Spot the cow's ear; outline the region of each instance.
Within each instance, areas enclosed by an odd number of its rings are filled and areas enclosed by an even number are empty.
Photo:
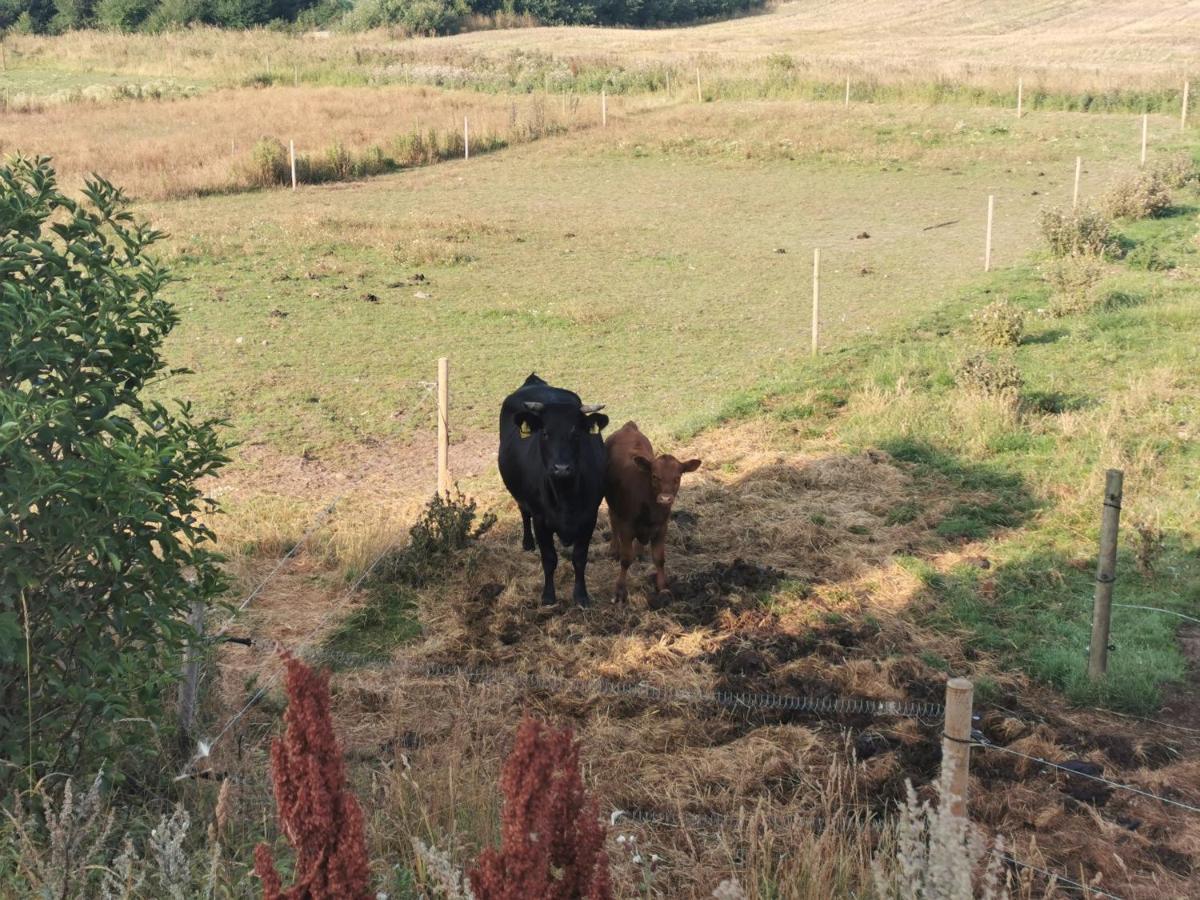
[[[652,472],[652,463],[650,459],[642,455],[639,454],[632,457],[633,461],[639,468],[648,473]]]
[[[518,428],[518,432],[523,439],[529,437],[543,426],[540,417],[531,413],[524,411],[514,414],[514,420]]]
[[[601,413],[594,413],[585,417],[585,420],[588,424],[588,433],[599,435],[601,431],[609,425],[609,417]]]
[[[692,459],[686,461],[681,464],[681,470],[686,473],[695,471],[701,466],[701,459]]]

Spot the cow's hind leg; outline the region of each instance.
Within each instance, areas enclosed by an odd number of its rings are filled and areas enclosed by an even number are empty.
[[[522,548],[526,551],[533,551],[536,545],[532,528],[532,518],[530,513],[523,509],[521,509],[523,532]]]
[[[544,585],[541,601],[543,605],[553,605],[557,602],[554,582],[554,578],[558,562],[558,556],[554,544],[554,536],[551,530],[539,519],[533,519],[533,527],[541,554],[541,558],[544,576]]]
[[[578,605],[585,607],[590,606],[590,597],[587,590],[585,575],[591,539],[595,525],[594,518],[589,527],[585,528],[575,541],[572,553],[572,561],[574,569],[574,581],[573,598]]]

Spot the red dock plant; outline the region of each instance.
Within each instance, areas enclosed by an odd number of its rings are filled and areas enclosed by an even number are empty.
[[[295,879],[291,888],[284,890],[269,847],[262,843],[255,849],[255,871],[263,884],[263,900],[365,900],[368,896],[368,859],[365,846],[362,810],[354,796],[345,789],[345,764],[332,727],[328,674],[315,671],[285,651],[287,704],[284,735],[271,746],[274,787],[281,829],[295,851]]]
[[[606,830],[599,820],[596,805],[585,795],[579,764],[579,746],[569,729],[558,731],[527,715],[519,727],[515,746],[505,762],[500,784],[504,799],[500,849],[490,848],[484,851],[469,876],[476,900],[612,900],[607,855],[603,848]]]

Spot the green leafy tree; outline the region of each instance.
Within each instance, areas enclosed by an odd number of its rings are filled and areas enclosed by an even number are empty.
[[[169,277],[146,252],[162,235],[132,218],[122,193],[104,180],[88,180],[80,202],[61,193],[48,160],[16,158],[0,167],[0,760],[0,780],[19,769],[70,771],[107,762],[110,772],[135,761],[137,752],[153,749],[150,728],[163,728],[163,708],[176,675],[181,647],[190,633],[184,618],[193,601],[210,599],[224,588],[210,530],[199,519],[212,506],[196,484],[228,461],[212,420],[197,420],[186,403],[170,408],[143,396],[148,385],[166,376],[161,345],[178,320],[173,306],[159,294]]]
[[[147,19],[155,7],[155,0],[98,0],[95,7],[95,17],[98,25],[109,29],[121,31],[133,31],[140,27]]]

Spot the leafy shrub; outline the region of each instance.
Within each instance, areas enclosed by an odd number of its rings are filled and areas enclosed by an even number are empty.
[[[420,519],[410,528],[408,545],[380,562],[375,580],[417,587],[424,586],[432,578],[441,573],[456,556],[480,539],[495,523],[496,517],[489,512],[475,525],[477,505],[475,501],[459,494],[450,497],[434,496],[427,505]]]
[[[1004,299],[998,299],[979,310],[971,317],[976,334],[984,345],[996,347],[1005,347],[1014,346],[1020,343],[1024,324],[1024,313],[1016,306]]]
[[[1039,217],[1039,228],[1051,253],[1056,257],[1075,256],[1093,256],[1102,257],[1119,255],[1119,247],[1112,233],[1112,223],[1106,216],[1086,205],[1074,210],[1051,208],[1041,210]]]
[[[263,138],[256,142],[251,150],[249,162],[244,169],[244,175],[251,185],[263,187],[286,184],[290,183],[290,161],[289,150],[276,138]]]
[[[1200,181],[1200,167],[1190,154],[1181,152],[1173,155],[1157,164],[1154,171],[1163,182],[1170,188],[1183,188]]]
[[[956,384],[969,391],[987,396],[1014,395],[1023,387],[1023,379],[1015,363],[1008,357],[993,357],[979,352],[968,357],[960,363],[955,375]]]
[[[1051,288],[1052,293],[1049,311],[1052,316],[1060,317],[1089,311],[1099,303],[1097,287],[1104,274],[1104,264],[1098,257],[1080,256],[1054,260],[1042,268],[1042,275]]]
[[[195,485],[227,462],[212,420],[195,421],[187,404],[171,409],[142,397],[143,388],[163,375],[162,344],[179,319],[172,305],[159,294],[169,277],[147,252],[162,234],[133,220],[122,192],[101,179],[87,180],[81,202],[60,193],[49,160],[17,158],[0,168],[0,422],[0,757],[18,765],[68,772],[102,756],[117,767],[152,748],[137,724],[112,724],[136,718],[159,722],[189,629],[182,622],[192,602],[204,602],[224,588],[216,558],[206,546],[214,537],[199,518],[211,505]]]
[[[1171,207],[1172,199],[1168,183],[1158,170],[1138,173],[1113,185],[1103,198],[1103,206],[1105,213],[1112,218],[1144,219],[1161,216]]]

